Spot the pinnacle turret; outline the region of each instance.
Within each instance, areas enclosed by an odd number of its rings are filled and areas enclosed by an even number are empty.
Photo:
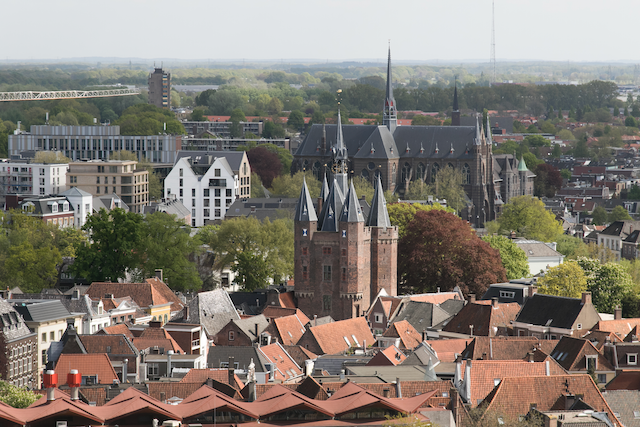
[[[329,187],[327,181],[326,174],[323,178],[323,182],[322,184],[320,196],[324,203],[329,195]]]
[[[391,65],[390,46],[389,48],[387,70],[386,99],[385,100],[383,114],[383,125],[386,125],[391,133],[393,134],[397,126],[397,112],[395,102],[393,95],[392,82],[392,74]]]
[[[324,231],[338,231],[338,225],[339,217],[342,211],[342,207],[344,203],[344,197],[336,180],[334,178],[329,194],[323,206],[318,225],[319,230]]]
[[[391,227],[388,211],[386,205],[386,200],[384,196],[384,192],[380,178],[378,175],[376,183],[374,194],[371,205],[369,216],[366,225],[373,227]]]
[[[305,180],[307,179],[303,178],[303,184],[299,199],[297,203],[295,212],[294,221],[312,222],[318,220],[317,214],[315,209]]]
[[[476,116],[476,133],[474,141],[474,145],[482,145],[482,141],[481,130],[478,118]]]
[[[364,218],[360,204],[354,187],[352,181],[345,199],[345,202],[342,209],[342,213],[340,217],[340,222],[364,222]]]

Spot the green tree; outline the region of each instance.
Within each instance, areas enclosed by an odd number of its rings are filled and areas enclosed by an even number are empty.
[[[581,266],[575,261],[568,260],[557,266],[549,268],[543,277],[538,280],[538,292],[542,294],[576,298],[580,298],[582,294],[587,288],[587,278]]]
[[[561,129],[556,135],[558,139],[565,141],[570,141],[575,140],[575,137],[571,131],[567,129]]]
[[[630,127],[636,127],[637,125],[636,121],[632,116],[628,116],[627,114],[627,116],[625,119],[625,126]],[[625,110],[626,112],[626,107]]]
[[[278,123],[274,123],[273,121],[269,120],[264,122],[262,137],[266,138],[271,139],[283,138],[285,135],[285,131],[283,127]]]
[[[289,128],[297,130],[303,128],[304,126],[304,116],[302,112],[298,110],[295,110],[290,113],[288,118],[287,125]]]
[[[556,250],[568,258],[572,258],[577,251],[583,250],[586,246],[582,239],[564,234],[561,234],[556,240],[557,245]]]
[[[554,241],[563,231],[560,222],[555,219],[555,215],[551,212],[546,210],[543,202],[537,198],[529,196],[520,196],[511,199],[503,208],[503,213],[499,220],[500,228],[500,233],[508,233],[513,230],[519,235],[532,239],[548,242]]]
[[[581,267],[585,273],[587,280],[587,290],[591,292],[593,304],[599,312],[608,313],[612,313],[616,307],[621,305],[624,298],[633,291],[633,283],[631,277],[622,265],[615,262],[607,262],[603,264],[598,260],[583,257],[579,257],[576,261]]]
[[[261,180],[259,176],[254,172],[252,172],[251,175],[251,198],[260,198],[265,197],[264,188]]]
[[[189,118],[193,121],[208,121],[205,115],[205,109],[200,108],[196,108],[192,110],[192,112]]]
[[[430,205],[425,205],[417,203],[412,204],[406,203],[388,203],[387,207],[391,223],[394,226],[398,226],[399,230],[399,237],[402,238],[406,233],[407,226],[414,218],[416,214],[420,211],[443,210],[450,213],[455,212],[451,208],[443,206],[437,203]]]
[[[5,268],[7,273],[12,279],[15,285],[19,286],[24,292],[32,292],[37,293],[46,288],[51,288],[56,283],[57,273],[56,264],[61,261],[61,256],[57,248],[47,247],[34,248],[31,242],[27,241],[23,241],[20,245],[14,245],[9,248],[8,256],[5,262]]]
[[[562,154],[561,148],[560,148],[559,144],[554,144],[554,145],[553,149],[550,156],[557,159],[558,157],[559,159]]]
[[[407,191],[405,193],[404,198],[407,200],[427,200],[429,195],[434,195],[435,191],[434,187],[426,183],[421,179],[410,181]]]
[[[504,236],[486,236],[481,239],[490,244],[491,247],[499,251],[503,267],[505,268],[508,281],[530,276],[529,264],[527,256],[523,250],[519,247],[510,239]]]
[[[603,225],[607,223],[607,219],[608,215],[605,208],[601,206],[596,206],[591,214],[591,215],[593,219],[593,223],[596,225]]]
[[[634,200],[640,200],[640,188],[637,184],[633,184],[631,188],[627,194],[627,199]]]
[[[231,122],[230,129],[230,136],[233,138],[238,138],[242,137],[243,133],[243,127],[241,123],[247,121],[244,113],[241,108],[236,108],[231,113],[229,121]]]
[[[414,126],[420,125],[425,126],[439,126],[441,125],[441,121],[433,117],[419,114],[413,117],[412,120],[411,124]]]
[[[303,178],[306,176],[307,185],[312,198],[316,198],[320,196],[321,184],[310,172],[298,172],[292,176],[288,174],[279,176],[273,179],[270,191],[273,195],[288,198],[295,198],[299,197],[302,188]]]
[[[268,107],[268,113],[271,115],[278,115],[282,112],[283,106],[283,104],[281,100],[277,98],[273,97],[270,101]]]
[[[570,179],[571,177],[571,171],[567,169],[562,169],[561,168],[560,173],[563,179]]]
[[[138,104],[124,110],[121,116],[113,124],[120,125],[121,135],[155,135],[163,133],[174,134],[185,134],[185,130],[182,124],[171,111],[148,104]]]
[[[630,220],[632,219],[628,212],[623,206],[619,205],[615,207],[614,207],[612,211],[608,216],[608,220],[610,224],[611,223],[617,221]]]
[[[465,206],[465,195],[463,185],[463,179],[462,172],[458,169],[447,167],[442,167],[436,174],[434,186],[435,190],[434,194],[439,199],[446,199],[447,205],[459,213]]]
[[[373,198],[374,192],[374,188],[370,181],[360,176],[356,176],[358,177],[353,178],[352,182],[355,190],[359,198],[364,196],[366,201],[370,202]]]
[[[83,228],[91,236],[92,244],[81,246],[76,249],[77,256],[72,268],[77,276],[84,277],[92,282],[117,281],[125,278],[126,271],[131,271],[140,265],[140,255],[137,251],[142,240],[142,216],[132,212],[127,212],[120,208],[116,208],[108,212],[103,209],[88,218]]]
[[[33,163],[56,164],[61,164],[65,163],[68,164],[71,160],[60,152],[44,151],[37,151],[34,157]]]
[[[40,395],[26,389],[15,386],[5,381],[0,381],[0,401],[14,408],[26,408],[39,399]]]
[[[190,227],[182,221],[177,221],[174,215],[169,215],[163,212],[158,212],[145,215],[141,229],[142,239],[136,252],[142,253],[142,261],[137,270],[136,280],[140,281],[153,276],[155,269],[162,268],[164,280],[171,289],[182,291],[192,291],[200,289],[202,282],[199,276],[194,263],[189,260],[189,256],[197,252],[198,248],[190,235]]]
[[[574,150],[574,156],[579,158],[590,157],[590,151],[588,147],[586,141],[586,137],[585,139],[584,137],[579,139],[576,143]]]
[[[528,135],[524,138],[523,143],[530,147],[547,147],[551,145],[550,141],[547,139],[540,135]],[[555,127],[552,133],[556,134],[555,133]]]

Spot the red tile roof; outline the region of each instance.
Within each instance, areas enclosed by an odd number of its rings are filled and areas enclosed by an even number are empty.
[[[461,354],[465,358],[495,360],[512,360],[525,359],[529,353],[535,350],[540,350],[546,354],[550,354],[559,341],[557,340],[540,340],[534,337],[515,337],[511,336],[505,337],[474,337],[473,340]]]
[[[149,326],[143,330],[139,337],[134,337],[132,341],[138,350],[143,350],[147,348],[157,346],[165,349],[165,351],[172,350],[177,353],[185,353],[184,351],[171,335],[167,331],[160,327]]]
[[[127,336],[130,339],[134,338],[132,333],[126,324],[123,323],[105,327],[100,330],[107,334],[123,334]]]
[[[142,283],[129,283],[93,282],[86,292],[89,297],[93,299],[103,298],[107,294],[112,294],[117,298],[129,296],[143,309],[152,305],[159,305],[171,303],[171,311],[175,312],[181,310],[184,305],[165,283],[156,278],[151,278]]]
[[[412,301],[421,302],[426,302],[434,304],[440,304],[448,300],[453,299],[460,299],[458,292],[439,292],[437,293],[429,293],[414,295],[409,295],[405,297]]]
[[[324,354],[336,354],[341,353],[356,345],[362,346],[365,342],[373,344],[375,340],[372,334],[365,317],[358,317],[356,318],[339,321],[311,327],[309,331],[313,336]],[[345,342],[345,336],[349,343]],[[354,343],[354,337],[357,342]]]
[[[221,368],[209,368],[207,369],[190,369],[188,373],[179,381],[182,383],[199,383],[198,387],[205,383],[207,379],[212,379],[222,383],[228,384],[237,389],[237,390],[241,390],[244,386],[241,380],[234,374],[234,384],[229,384],[229,370]]]
[[[426,341],[436,353],[440,362],[455,362],[456,358],[456,355],[462,354],[468,343],[470,343],[472,339],[444,339],[440,340],[430,340]]]
[[[383,337],[391,337],[400,338],[402,348],[411,350],[416,348],[422,341],[422,336],[407,320],[401,320],[403,321],[398,321],[393,324],[383,333]]]
[[[487,397],[484,405],[485,417],[503,416],[506,426],[512,420],[517,421],[518,417],[528,413],[533,404],[538,411],[566,410],[566,401],[565,397],[567,394],[580,395],[582,400],[596,411],[607,413],[610,421],[621,425],[590,376],[585,374],[577,375],[535,376],[524,377],[520,376],[504,378]]]
[[[279,295],[279,300],[282,307],[287,308],[296,308],[296,307],[294,299],[294,292],[285,292],[280,294]]]
[[[546,375],[546,362],[529,362],[518,360],[503,360],[499,361],[487,360],[473,360],[471,367],[471,386],[470,403],[474,408],[481,401],[494,389],[496,382],[508,377],[526,377]],[[562,375],[567,373],[552,359],[549,362],[549,371],[550,375]],[[467,361],[462,363],[461,373],[464,378],[465,375],[465,368]]]
[[[68,354],[62,353],[56,364],[55,370],[58,374],[59,385],[67,385],[67,375],[72,369],[76,369],[83,376],[93,376],[97,374],[98,384],[112,384],[114,380],[118,379],[115,371],[106,353],[82,354]]]
[[[623,370],[617,374],[617,376],[606,385],[606,390],[640,390],[640,371],[636,370]]]
[[[564,336],[550,354],[565,370],[571,373],[582,371],[586,373],[587,367],[586,356],[596,356],[597,363],[596,368],[597,371],[614,371],[615,369],[609,362],[595,347],[589,340]]]
[[[600,331],[615,332],[619,337],[624,337],[636,326],[640,325],[640,318],[623,318],[623,319],[600,321],[590,329],[593,331],[599,330]]]
[[[402,363],[407,358],[402,351],[399,350],[395,345],[391,345],[385,349],[378,352],[365,366],[396,366]]]
[[[271,319],[287,316],[295,315],[298,309],[292,308],[278,307],[270,305],[264,309],[262,313],[266,318]]]
[[[106,402],[106,389],[103,387],[81,387],[80,392],[85,398],[89,402],[95,402],[96,406],[103,406]]]
[[[289,381],[302,375],[302,370],[300,367],[279,343],[276,343],[265,346],[258,347],[258,349],[270,362],[275,364],[275,368],[274,379],[277,381]]]
[[[308,318],[301,312],[298,314],[281,317],[272,319],[272,322],[277,330],[283,345],[295,345],[305,332],[306,330],[304,325],[308,322]],[[299,318],[303,316],[303,319]]]

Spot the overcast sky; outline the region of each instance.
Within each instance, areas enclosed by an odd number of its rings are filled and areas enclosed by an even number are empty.
[[[4,17],[0,32],[3,59],[61,59],[85,57],[208,59],[287,60],[312,59],[326,61],[384,59],[389,38],[394,60],[421,61],[489,60],[491,39],[491,0],[183,0],[179,1],[157,0],[12,0],[4,2],[2,12]],[[495,0],[496,54],[498,61],[527,59],[559,61],[640,61],[640,50],[636,48],[636,21],[640,15],[640,0]]]

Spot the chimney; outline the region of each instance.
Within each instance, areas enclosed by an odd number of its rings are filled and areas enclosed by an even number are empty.
[[[171,377],[171,373],[172,369],[171,364],[171,357],[173,354],[174,353],[173,350],[168,350],[167,353],[167,377]]]
[[[516,233],[515,231],[511,231],[510,234],[510,236],[508,236],[512,239],[515,239],[516,237]]]
[[[58,375],[52,370],[48,370],[44,372],[43,379],[44,387],[47,391],[47,401],[55,401],[55,389],[58,384]]]
[[[454,387],[451,387],[449,391],[450,403],[451,410],[453,418],[456,423],[455,425],[461,425],[459,417],[460,413],[458,394],[458,390]]]
[[[256,383],[255,381],[251,381],[248,385],[249,389],[248,397],[248,401],[251,402],[255,401],[256,395]]]
[[[183,319],[186,321],[188,321],[189,317],[189,308],[188,304],[184,306],[184,312]]]
[[[491,301],[492,308],[493,307],[495,308],[498,307],[498,303],[499,299],[498,297],[493,297]]]
[[[316,326],[317,326],[317,315],[314,314],[313,319],[314,317],[314,321],[313,325]]]
[[[482,360],[487,360],[487,354],[488,353],[484,352],[482,354]]]
[[[160,392],[160,400],[162,403],[166,403],[166,393],[164,392]]]
[[[78,370],[72,369],[67,376],[67,383],[70,388],[71,394],[71,400],[75,401],[79,400],[79,388],[81,384],[82,380],[81,375]]]
[[[124,383],[128,382],[127,379],[127,372],[128,368],[127,363],[128,365],[128,360],[126,357],[123,361],[122,372],[122,382]]]
[[[476,301],[476,294],[474,293],[470,293],[468,296],[468,302],[471,303],[475,303]]]
[[[454,386],[457,387],[459,386],[462,380],[461,370],[462,360],[462,355],[457,355],[455,363],[456,363],[454,377]]]
[[[235,383],[235,359],[232,355],[228,360],[228,384],[233,387]]]
[[[386,388],[384,389],[383,390],[383,397],[388,398],[389,398],[390,390],[391,389]]]
[[[256,323],[254,324],[255,328],[255,336],[257,340],[258,338],[258,332],[259,328],[258,323]]]
[[[565,397],[565,410],[569,410],[572,407],[576,400],[576,396],[573,394],[568,393]]]
[[[466,362],[465,373],[464,384],[465,400],[469,403],[470,403],[471,393],[471,370],[472,360],[467,358]]]
[[[528,355],[528,361],[531,363],[535,362],[534,361],[534,354],[533,352],[529,352]]]
[[[163,281],[163,270],[161,269],[155,269],[155,277],[161,281]]]
[[[558,425],[558,419],[556,415],[548,414],[544,416],[546,417],[545,418],[544,427],[557,427]]]
[[[622,319],[622,310],[620,306],[616,306],[614,313],[614,319],[617,320]]]
[[[402,398],[401,383],[399,378],[397,376],[396,381],[396,398]]]
[[[592,304],[591,293],[589,292],[583,292],[582,295],[582,303],[583,305]]]

